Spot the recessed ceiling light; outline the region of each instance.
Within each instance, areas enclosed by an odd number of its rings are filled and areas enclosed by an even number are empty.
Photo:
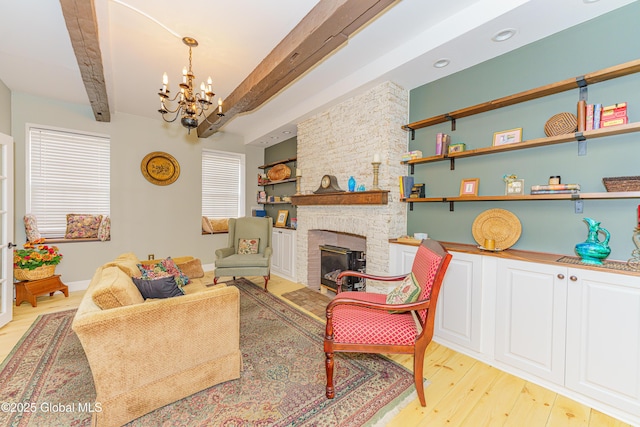
[[[450,62],[450,60],[445,58],[443,58],[438,60],[432,65],[436,68],[442,68],[447,66]]]
[[[291,134],[291,131],[288,131],[286,130],[281,133],[285,134]]]
[[[498,42],[506,41],[514,36],[516,32],[516,30],[512,28],[508,28],[500,31],[495,34],[492,38],[493,41]]]

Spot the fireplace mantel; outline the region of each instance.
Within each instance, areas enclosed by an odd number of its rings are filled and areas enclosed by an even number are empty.
[[[321,194],[299,195],[294,195],[291,197],[293,205],[300,206],[323,205],[386,205],[388,202],[388,196],[389,190],[369,190],[371,191],[353,192],[344,192]]]

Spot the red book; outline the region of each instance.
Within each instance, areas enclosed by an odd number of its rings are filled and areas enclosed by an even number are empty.
[[[626,117],[615,118],[610,120],[601,121],[601,128],[609,127],[618,125],[627,124],[628,122],[628,117],[624,116]]]
[[[605,110],[603,109],[601,116],[601,120],[607,120],[615,118],[624,117],[627,115],[627,111],[626,106],[622,108],[611,109]]]

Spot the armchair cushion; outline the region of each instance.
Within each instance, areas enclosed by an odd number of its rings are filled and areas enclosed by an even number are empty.
[[[414,345],[417,334],[417,327],[412,315],[408,312],[392,315],[386,310],[367,308],[351,305],[338,305],[333,309],[333,324],[334,342],[339,343],[367,344]],[[350,298],[362,301],[384,304],[386,303],[386,295],[382,294],[355,292],[342,292],[336,296],[335,300]]]
[[[235,267],[269,267],[270,258],[261,254],[249,254],[245,255],[239,254],[235,254],[222,258],[216,259],[216,268]]]
[[[158,299],[174,297],[184,295],[184,292],[178,287],[174,276],[169,276],[156,279],[131,278],[140,292],[144,299]]]
[[[240,238],[238,246],[238,254],[246,255],[249,254],[258,254],[258,249],[260,238],[245,239],[247,238]]]
[[[402,282],[387,295],[386,302],[388,304],[403,304],[417,301],[420,295],[421,289],[414,274],[410,273]]]

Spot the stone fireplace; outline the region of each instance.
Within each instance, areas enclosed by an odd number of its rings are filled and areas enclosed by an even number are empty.
[[[406,167],[400,164],[401,154],[407,150],[408,134],[400,128],[407,121],[408,101],[408,92],[392,82],[385,82],[363,94],[345,101],[299,124],[297,142],[297,166],[303,171],[300,188],[304,195],[317,190],[322,176],[326,174],[335,175],[341,188],[346,191],[350,176],[354,177],[357,185],[364,184],[367,191],[372,189],[373,171],[371,163],[375,155],[380,157],[379,185],[381,189],[390,191],[387,205],[329,205],[297,206],[298,221],[296,265],[297,281],[315,289],[319,288],[315,258],[319,256],[319,243],[350,247],[349,244],[338,244],[354,236],[359,236],[364,249],[350,248],[365,251],[367,260],[366,273],[384,275],[388,274],[389,260],[389,239],[396,238],[406,233],[407,204],[399,202],[399,190],[398,177],[406,173]],[[367,291],[386,293],[388,288],[368,281]]]

